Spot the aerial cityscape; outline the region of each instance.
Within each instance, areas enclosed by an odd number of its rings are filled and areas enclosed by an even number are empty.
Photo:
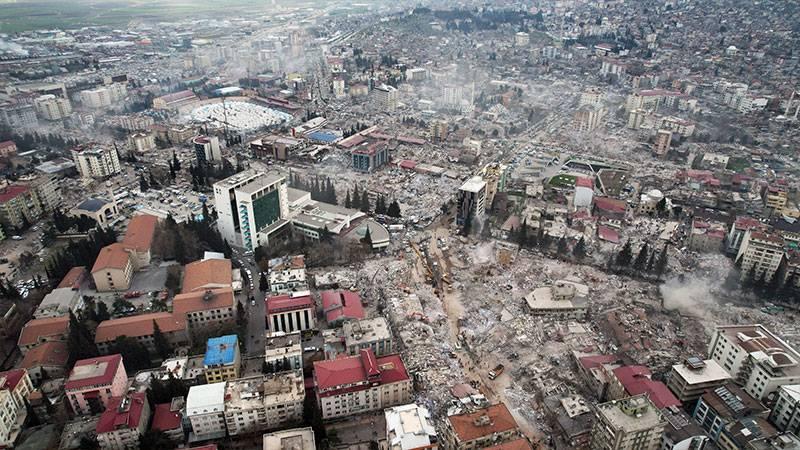
[[[800,450],[800,68],[800,3],[794,0],[268,0],[0,0],[0,448],[40,449],[365,450]]]

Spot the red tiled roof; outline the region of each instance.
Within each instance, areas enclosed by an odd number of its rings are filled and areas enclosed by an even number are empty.
[[[734,228],[742,230],[746,230],[752,228],[759,227],[763,224],[756,219],[746,216],[741,216],[736,218]]]
[[[185,329],[185,317],[175,317],[172,313],[166,312],[157,312],[107,320],[100,323],[96,329],[95,338],[95,343],[110,342],[121,336],[133,337],[148,336],[152,335],[154,331],[153,322],[157,323],[162,333],[169,333]]]
[[[417,163],[416,161],[410,160],[401,160],[398,164],[399,167],[405,169],[412,170],[416,167]]]
[[[27,372],[23,367],[22,369],[14,369],[4,372],[0,372],[0,382],[3,378],[5,379],[3,383],[0,383],[0,389],[7,389],[13,391]]]
[[[138,427],[141,420],[148,420],[150,417],[143,417],[144,405],[147,400],[144,392],[137,392],[125,397],[114,397],[109,400],[108,408],[102,414],[96,426],[96,433],[99,434],[114,431],[120,429],[134,429]],[[123,403],[127,403],[126,407]]]
[[[18,341],[20,347],[35,344],[40,338],[49,337],[61,337],[66,338],[69,328],[69,316],[62,316],[60,317],[35,319],[28,322],[23,328]]]
[[[184,271],[182,287],[182,293],[188,293],[199,289],[210,288],[210,289],[219,288],[231,287],[232,283],[232,264],[230,260],[226,259],[207,259],[209,260],[196,261],[186,265]]]
[[[365,316],[363,306],[361,302],[360,297],[357,293],[350,291],[325,291],[321,293],[323,310],[326,316],[326,320],[330,323],[340,319],[363,319]]]
[[[26,186],[20,185],[11,185],[4,188],[0,189],[0,203],[4,203],[28,191],[30,189]]]
[[[617,244],[620,242],[620,237],[618,232],[612,228],[606,226],[600,225],[597,228],[597,232],[600,239]]]
[[[589,369],[596,368],[608,363],[612,363],[619,360],[619,357],[615,355],[592,355],[578,358],[580,365],[585,369]]]
[[[58,288],[67,288],[76,289],[81,280],[85,276],[86,270],[86,266],[76,266],[69,270],[69,271],[63,278],[57,287]]]
[[[364,349],[359,356],[351,356],[330,360],[314,362],[314,379],[319,395],[328,396],[337,394],[346,388],[340,386],[350,385],[360,383],[366,383],[368,379],[377,381],[381,384],[393,383],[410,379],[400,356],[396,354],[376,358],[371,349]],[[330,390],[324,393],[319,391]]]
[[[268,297],[266,301],[266,314],[271,314],[279,312],[305,309],[314,307],[314,302],[310,295],[297,296],[293,297],[289,294],[285,295],[281,295]]]
[[[496,445],[484,448],[484,450],[531,450],[532,448],[530,444],[525,438],[519,438],[514,440]]]
[[[0,149],[11,147],[16,145],[14,141],[9,140],[7,141],[0,142]]]
[[[197,98],[193,91],[189,90],[184,90],[178,92],[165,95],[157,98],[163,101],[168,105],[172,103],[184,101],[188,99]]]
[[[614,374],[629,395],[633,396],[645,393],[649,396],[650,400],[660,409],[672,406],[679,406],[682,404],[662,382],[650,380],[651,372],[647,367],[641,366],[624,366],[613,370]]]
[[[577,177],[575,182],[575,186],[578,187],[584,187],[588,188],[593,189],[594,185],[594,181],[591,178],[587,177]]]
[[[164,403],[155,405],[151,428],[154,430],[167,431],[179,428],[181,425],[181,416],[180,412],[174,411],[171,410],[171,403]]]
[[[617,213],[623,213],[626,211],[627,205],[625,201],[611,198],[607,197],[594,197],[594,203],[597,208],[605,211]]]
[[[114,243],[102,248],[92,268],[92,273],[111,268],[116,269],[124,270],[129,262],[130,255],[125,249],[124,245],[120,243]]]
[[[24,368],[29,369],[40,366],[65,366],[69,357],[69,352],[67,343],[63,341],[47,341],[34,347],[27,352],[20,366]]]
[[[111,383],[116,373],[118,368],[122,363],[122,356],[118,354],[113,355],[91,358],[77,361],[72,370],[65,385],[65,390],[73,390],[94,385],[107,385]],[[93,365],[102,365],[107,364],[103,373],[94,376],[77,379],[73,379],[76,373],[76,368]]]
[[[132,249],[143,252],[150,250],[158,218],[147,214],[134,216],[130,221],[123,242],[124,248]]]
[[[500,433],[512,430],[519,427],[505,404],[500,403],[469,413],[449,416],[447,419],[450,423],[454,432],[459,438],[461,442],[469,442],[485,436],[489,436],[495,433]],[[479,419],[484,416],[488,416],[489,419],[486,425],[479,425]]]
[[[204,311],[212,309],[231,308],[235,308],[235,302],[232,288],[224,288],[205,291],[201,290],[183,294],[176,295],[173,300],[173,313],[178,320],[183,319],[190,312]]]

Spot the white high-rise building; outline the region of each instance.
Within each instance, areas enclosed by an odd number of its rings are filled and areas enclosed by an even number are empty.
[[[117,174],[121,171],[121,167],[116,149],[103,146],[94,143],[76,147],[71,149],[71,155],[79,173],[84,178],[101,178]]]
[[[281,230],[289,223],[287,219],[289,215],[286,178],[282,175],[270,174],[253,170],[247,170],[214,184],[215,204],[218,216],[218,228],[223,238],[233,245],[240,245],[250,250],[268,243],[270,237]]]
[[[224,412],[225,408],[226,382],[220,382],[211,384],[192,386],[189,391],[186,401],[186,416],[191,425],[193,433],[197,440],[217,439],[226,436],[227,432]]]
[[[396,109],[398,104],[398,92],[396,88],[385,84],[383,84],[374,88],[373,93],[377,105],[386,111],[392,111]]]
[[[34,103],[38,116],[46,120],[53,121],[58,121],[70,116],[72,113],[72,107],[70,101],[65,98],[60,98],[51,94],[40,96],[34,102]]]
[[[459,190],[458,195],[457,213],[456,220],[457,225],[462,226],[467,222],[468,216],[473,226],[475,219],[481,218],[485,214],[486,192],[486,183],[481,176],[474,176],[465,182]]]

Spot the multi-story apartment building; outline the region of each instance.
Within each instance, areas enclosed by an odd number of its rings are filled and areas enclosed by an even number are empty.
[[[18,149],[15,142],[10,140],[8,141],[4,141],[0,142],[0,159],[7,158],[16,155]]]
[[[15,407],[12,395],[9,390],[0,390],[0,446],[7,448],[13,447],[15,441],[22,429],[22,424],[19,415],[19,410]]]
[[[791,432],[800,436],[800,384],[794,384],[792,385],[784,385],[779,388],[776,402],[769,417],[771,422],[782,432]]]
[[[194,147],[197,161],[198,164],[204,164],[218,162],[222,160],[222,155],[219,140],[219,138],[215,136],[210,136],[200,135],[192,139],[192,143]]]
[[[384,111],[394,111],[398,105],[398,92],[396,88],[383,84],[374,88],[372,94],[374,98],[376,106],[380,108]]]
[[[71,149],[71,156],[81,177],[86,178],[103,178],[111,176],[121,172],[121,167],[118,154],[115,148],[108,148],[98,144],[93,143],[75,147]]]
[[[156,149],[155,134],[149,131],[141,131],[131,134],[128,138],[128,142],[130,149],[138,153],[146,153]]]
[[[223,238],[232,245],[237,246],[242,245],[241,229],[242,225],[240,220],[239,209],[237,202],[236,190],[241,187],[245,186],[267,175],[263,173],[252,169],[241,172],[214,184],[215,208],[218,214],[217,225],[219,231]]]
[[[181,293],[185,294],[193,292],[231,288],[233,283],[233,272],[231,260],[227,259],[219,259],[213,258],[193,262],[185,265],[183,279],[181,286]],[[235,270],[239,273],[239,268]]]
[[[95,332],[95,343],[100,354],[107,354],[114,351],[114,343],[117,338],[123,336],[136,340],[146,347],[151,353],[156,354],[157,350],[154,339],[154,330],[156,325],[169,344],[176,347],[188,344],[188,337],[186,331],[186,321],[176,317],[170,312],[157,312],[107,320],[99,323]]]
[[[659,447],[666,422],[661,412],[645,394],[635,396],[600,404],[596,408],[596,420],[592,429],[590,447],[596,449],[623,450],[655,450]]]
[[[219,337],[212,338],[207,341],[207,348],[203,363],[205,371],[206,383],[212,383],[231,380],[238,378],[241,364],[241,357],[237,335],[227,335]]]
[[[5,390],[11,393],[13,402],[15,406],[18,410],[25,410],[29,395],[33,390],[33,385],[30,377],[26,369],[14,369],[0,373],[0,390]]]
[[[36,222],[42,215],[43,209],[38,197],[30,186],[24,185],[9,185],[0,188],[0,223],[7,227],[14,228],[20,228],[24,227],[26,223],[29,225]]]
[[[384,412],[386,424],[386,437],[389,450],[408,450],[419,449],[434,450],[438,449],[438,436],[431,419],[429,411],[425,408],[413,403],[404,405],[387,408]]]
[[[304,381],[301,369],[272,375],[250,377],[228,382],[226,387],[225,406],[225,416],[228,432],[231,436],[276,428],[303,421],[303,406],[305,398],[305,392]]]
[[[127,87],[121,83],[112,83],[112,84],[94,89],[80,91],[79,96],[82,104],[89,108],[97,109],[110,107],[114,104],[124,99],[127,94]]]
[[[237,212],[241,229],[242,245],[249,250],[254,250],[259,246],[268,244],[270,239],[282,232],[288,223],[289,212],[288,208],[287,183],[285,176],[272,174],[261,174],[263,175],[235,189],[235,197]]]
[[[763,404],[733,383],[728,384],[706,392],[699,399],[692,416],[695,420],[708,434],[711,439],[716,442],[725,429],[740,420],[756,418],[765,419],[769,411]]]
[[[272,373],[299,369],[303,369],[303,350],[301,340],[301,334],[299,331],[292,333],[277,332],[273,333],[267,333],[265,337],[265,362],[268,372]]]
[[[592,106],[586,105],[581,107],[574,113],[573,123],[574,129],[579,132],[590,132],[598,128],[602,125],[607,114],[607,109],[602,106]]]
[[[225,407],[226,382],[215,383],[190,387],[186,402],[186,417],[191,426],[190,441],[196,441],[222,438],[226,436],[227,431],[224,413]]]
[[[197,291],[176,295],[173,300],[173,313],[178,319],[183,318],[187,324],[187,331],[191,339],[193,332],[200,330],[212,331],[235,323],[236,303],[232,288],[225,288],[202,291]]]
[[[721,367],[716,361],[712,359],[704,361],[699,358],[691,357],[686,360],[681,364],[673,365],[667,382],[667,385],[670,389],[681,402],[687,402],[694,401],[698,398],[707,390],[712,390],[730,381],[731,377],[726,370]]]
[[[758,231],[752,229],[747,231],[736,258],[736,262],[740,264],[741,270],[741,276],[743,280],[752,275],[757,279],[763,278],[767,281],[771,280],[778,270],[785,254],[785,243],[783,238],[779,235]]]
[[[401,358],[398,354],[376,357],[371,349],[365,349],[357,356],[315,362],[313,379],[316,389],[317,400],[323,419],[339,418],[368,411],[383,409],[390,406],[408,403],[411,397],[412,383]]]
[[[49,341],[66,341],[69,330],[69,316],[59,317],[36,319],[27,322],[22,329],[18,341],[18,346],[22,355],[26,354],[29,350],[41,343]]]
[[[122,243],[114,243],[102,248],[92,268],[91,272],[98,292],[119,291],[126,291],[130,286],[135,268],[130,255]]]
[[[112,398],[109,402],[108,407],[102,414],[95,428],[98,443],[102,449],[119,450],[138,449],[140,437],[146,432],[150,417],[150,407],[145,392],[136,392],[124,396]]]
[[[376,356],[383,356],[393,353],[393,342],[391,330],[387,321],[383,316],[370,319],[365,319],[345,322],[342,327],[344,338],[345,347],[348,354],[353,355],[358,355],[363,349],[371,349]]]
[[[288,447],[292,450],[317,450],[315,443],[314,432],[310,426],[305,428],[297,428],[272,432],[263,435],[263,449],[279,449],[283,450]]]
[[[73,412],[77,415],[87,415],[100,413],[106,409],[111,398],[123,396],[127,388],[127,377],[121,355],[117,354],[108,356],[86,359],[77,361],[69,375],[64,386],[66,395]]]
[[[276,258],[269,261],[269,291],[276,294],[308,290],[306,275],[304,255],[295,255],[282,258]]]
[[[719,364],[751,395],[760,400],[771,400],[780,386],[800,383],[800,354],[786,342],[759,324],[754,325],[742,325],[718,326],[709,346],[709,356]]]
[[[726,253],[731,254],[738,254],[739,251],[747,233],[751,229],[761,229],[765,227],[765,225],[756,219],[745,216],[737,217],[726,238]]]
[[[470,412],[448,416],[445,422],[443,432],[443,448],[455,450],[477,450],[503,444],[515,440],[521,436],[520,428],[505,404],[500,403]]]
[[[69,117],[72,113],[72,107],[69,99],[57,97],[51,94],[47,94],[40,97],[35,100],[34,103],[38,116],[49,121],[59,121]]]
[[[29,104],[19,104],[13,105],[7,104],[5,105],[0,105],[0,124],[3,124],[12,129],[27,128],[32,128],[37,126],[38,122],[34,106]]]
[[[474,176],[468,180],[459,188],[458,197],[456,221],[457,225],[462,226],[466,223],[469,218],[471,225],[477,220],[484,216],[486,207],[485,203],[486,197],[486,182],[479,176]]]
[[[266,300],[266,324],[271,332],[291,332],[308,330],[316,327],[316,307],[315,302],[309,291],[303,291],[301,292],[293,292],[286,294],[268,297]]]

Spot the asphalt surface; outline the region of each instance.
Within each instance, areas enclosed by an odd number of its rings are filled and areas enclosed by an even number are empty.
[[[246,344],[247,356],[254,356],[263,355],[265,350],[265,343],[264,339],[265,329],[265,293],[261,292],[259,283],[260,275],[259,270],[252,256],[245,256],[238,251],[234,251],[233,257],[240,262],[242,268],[249,269],[252,277],[254,289],[250,290],[250,281],[243,278],[243,291],[249,295],[241,296],[240,300],[247,314],[248,321],[247,334],[244,338]]]

